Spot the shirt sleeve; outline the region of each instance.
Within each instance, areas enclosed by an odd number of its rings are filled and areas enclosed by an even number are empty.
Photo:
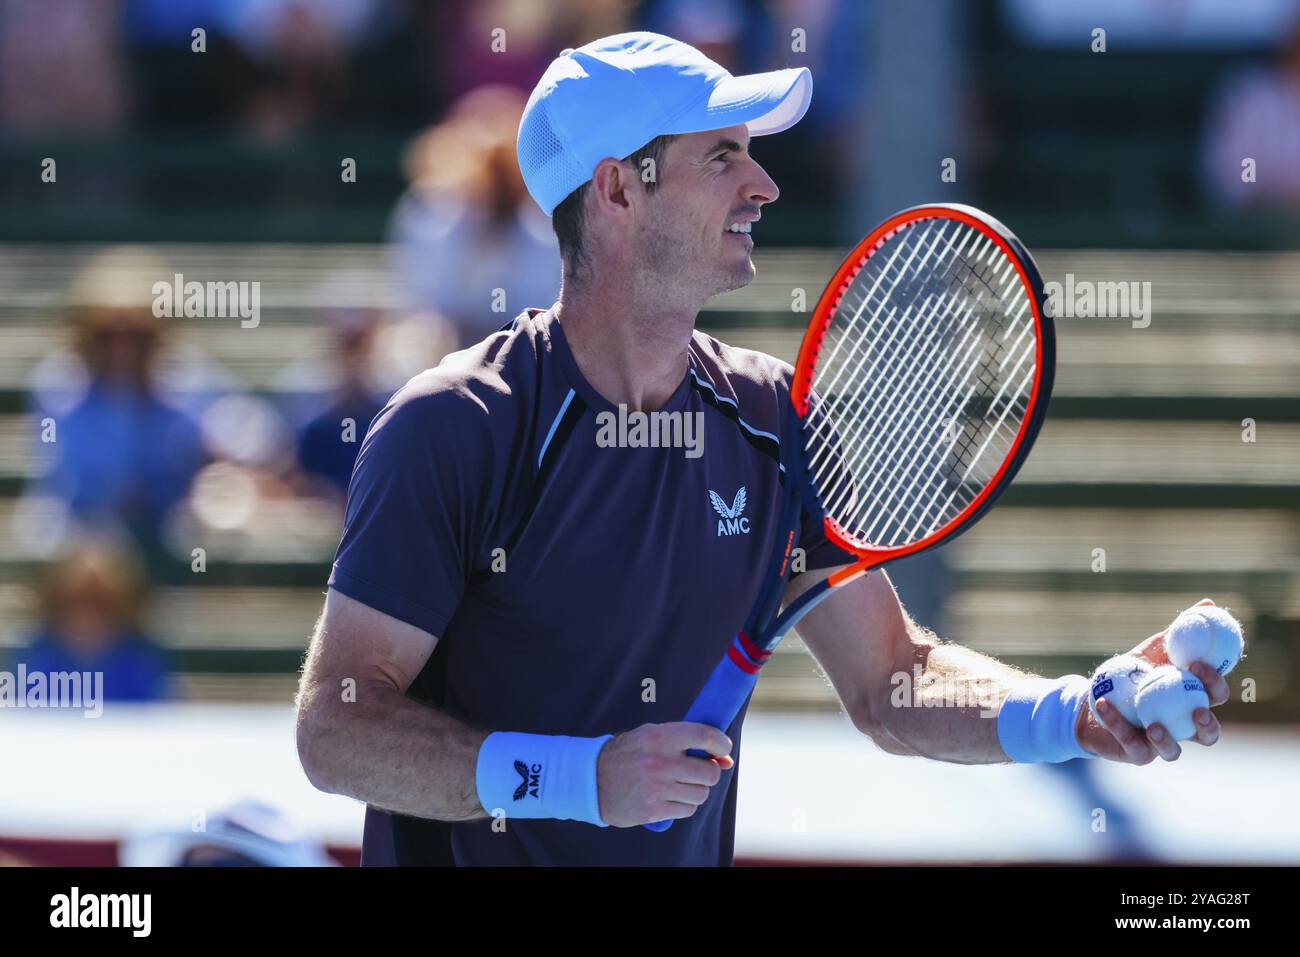
[[[824,456],[819,471],[823,492],[838,502],[845,495],[854,496],[852,475],[844,468],[835,430],[829,421],[821,418],[821,399],[814,394],[811,398],[811,405],[808,415],[820,434],[822,443],[829,445],[829,455]],[[801,510],[801,529],[799,545],[804,549],[806,558],[805,566],[808,571],[839,567],[857,561],[857,556],[841,548],[827,537],[823,517],[819,514],[812,516],[806,508]]]
[[[471,570],[477,536],[478,501],[487,482],[488,456],[481,411],[473,402],[450,392],[413,391],[408,384],[376,417],[362,444],[350,484],[342,536],[328,585],[367,606],[440,637],[461,601]]]
[[[799,546],[804,549],[806,558],[805,567],[808,571],[839,567],[857,561],[857,556],[843,549],[827,538],[821,516],[812,517],[806,510],[801,510],[801,530]]]

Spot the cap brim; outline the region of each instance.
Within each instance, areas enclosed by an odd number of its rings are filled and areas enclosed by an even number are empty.
[[[780,132],[797,123],[808,110],[812,93],[812,76],[809,69],[801,67],[748,75],[724,77],[714,88],[701,114],[693,116],[693,124],[702,124],[693,129],[679,132],[694,132],[746,123],[751,135],[763,135]]]

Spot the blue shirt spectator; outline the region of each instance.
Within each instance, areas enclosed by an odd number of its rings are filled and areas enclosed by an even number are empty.
[[[380,398],[354,394],[343,398],[310,420],[300,433],[298,443],[299,465],[305,474],[323,479],[335,487],[342,493],[346,493],[361,443],[370,423],[386,404]],[[352,419],[353,441],[344,441],[344,419]]]
[[[131,631],[112,636],[111,641],[95,651],[81,652],[68,645],[64,638],[47,629],[38,633],[27,649],[17,652],[16,661],[25,664],[28,673],[94,672],[103,674],[103,700],[121,702],[149,702],[163,700],[169,696],[167,687],[170,670],[163,650],[139,632]]]
[[[126,542],[103,539],[81,539],[48,568],[42,590],[43,613],[30,644],[13,655],[15,665],[24,664],[29,675],[36,671],[44,674],[98,672],[103,673],[102,700],[144,702],[166,698],[170,667],[164,650],[145,636],[139,624],[147,587],[135,550]]]
[[[83,400],[58,423],[55,465],[47,480],[49,489],[66,501],[75,514],[87,516],[111,512],[140,534],[155,532],[167,510],[186,496],[191,480],[204,459],[199,427],[185,414],[149,393],[114,388],[102,381],[94,384]]]

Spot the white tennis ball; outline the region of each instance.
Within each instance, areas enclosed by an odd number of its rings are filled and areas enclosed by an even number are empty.
[[[1240,660],[1244,645],[1241,626],[1231,614],[1216,606],[1202,605],[1188,609],[1181,613],[1168,628],[1165,635],[1165,647],[1171,663],[1181,669],[1186,669],[1195,661],[1202,661],[1211,665],[1222,675],[1228,674]]]
[[[1089,705],[1094,717],[1100,721],[1096,709],[1098,700],[1104,697],[1130,724],[1140,724],[1135,704],[1135,698],[1138,685],[1153,667],[1148,660],[1131,655],[1125,654],[1113,657],[1100,665],[1092,676],[1089,697]]]
[[[1193,673],[1181,670],[1171,665],[1154,668],[1139,684],[1136,696],[1136,709],[1144,729],[1156,723],[1161,723],[1175,740],[1187,740],[1195,735],[1196,727],[1192,714],[1195,709],[1209,707],[1209,698],[1203,683]]]

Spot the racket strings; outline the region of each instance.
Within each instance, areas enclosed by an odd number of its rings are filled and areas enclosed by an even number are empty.
[[[881,452],[883,466],[877,468],[876,483],[863,490],[867,496],[878,496],[882,490],[877,486],[886,486],[898,480],[900,471],[905,470],[915,471],[932,467],[934,461],[918,458],[919,448],[912,446],[910,456],[898,454],[907,446],[896,440],[892,446],[886,446]],[[951,422],[950,409],[935,403],[935,393],[945,387],[951,388],[953,381],[970,381],[972,370],[964,364],[973,352],[963,340],[951,353],[959,357],[952,365],[953,378],[946,382],[941,379],[935,380],[934,387],[922,395],[925,404],[917,403],[915,408],[933,411],[929,424],[932,428]],[[929,507],[921,512],[923,517],[935,511],[934,505],[941,499],[934,493],[928,500],[918,497],[911,499],[911,510],[903,514],[896,510],[879,512],[878,519],[913,519],[922,505]],[[914,419],[896,422],[895,436],[914,434],[919,423]],[[896,403],[884,409],[884,416],[899,415]],[[952,308],[952,303],[941,297],[938,301],[940,308]],[[865,530],[871,538],[876,539],[879,528],[869,527]],[[915,388],[915,384],[903,381],[900,389]],[[956,442],[949,442],[949,454],[955,451]],[[965,433],[953,431],[950,438],[958,438]],[[843,501],[830,503],[833,509],[839,508]],[[968,452],[972,442],[964,442]]]
[[[837,411],[842,416],[848,413],[863,414],[858,405],[869,406],[883,401],[883,406],[880,410],[880,418],[888,417],[896,413],[896,404],[909,389],[915,390],[914,376],[921,374],[921,366],[914,365],[912,375],[903,377],[901,381],[897,375],[869,376],[880,387],[856,397],[859,401],[853,408],[843,402]],[[913,345],[918,349],[933,348],[935,336],[943,332],[940,323],[930,322],[929,334],[922,334],[919,339],[913,339]],[[892,343],[880,336],[878,352],[888,356],[895,367],[907,357],[891,347]],[[844,372],[833,378],[823,386],[833,393],[843,396],[842,383]],[[837,450],[842,454],[852,457],[860,450],[856,447]],[[832,446],[828,444],[822,444],[818,455],[824,459]],[[897,423],[904,427],[898,431],[899,435],[905,434],[904,430],[915,425],[915,421]],[[883,388],[893,385],[893,400],[887,396],[882,397]],[[819,422],[818,437],[823,438],[827,420]],[[879,335],[879,330],[873,327],[866,330],[865,335]],[[922,321],[932,320],[931,314],[917,314]],[[893,449],[886,448],[883,453],[887,458],[897,447]],[[934,389],[930,393],[924,394],[921,399],[931,399]],[[819,459],[815,456],[812,464],[815,469],[819,463]],[[852,370],[856,374],[861,368],[861,362]],[[936,309],[944,304],[940,300],[935,300]],[[955,251],[960,254],[965,254],[965,246]],[[895,316],[883,312],[887,321]],[[913,408],[922,409],[921,402],[916,402]],[[841,342],[853,337],[843,336]],[[870,350],[864,350],[864,354],[869,354]],[[942,409],[937,411],[942,414]]]
[[[901,473],[919,471],[934,466],[932,459],[944,446],[936,442],[931,449],[931,458],[921,459],[922,445],[902,441],[902,437],[915,434],[922,429],[940,430],[956,421],[959,410],[952,406],[963,400],[969,400],[971,390],[959,401],[954,385],[971,381],[973,371],[969,364],[978,354],[975,349],[979,342],[968,334],[954,350],[958,358],[947,379],[937,378],[911,407],[913,411],[909,419],[898,402],[887,405],[882,416],[903,416],[895,425],[895,442],[877,450],[875,481],[860,491],[867,497],[878,497],[886,487],[900,480]],[[950,428],[947,450],[951,455],[962,432]],[[906,394],[905,390],[917,388],[916,382],[903,381],[898,387],[896,396]],[[839,510],[844,503],[842,495],[840,500],[830,504],[833,509]],[[881,512],[879,518],[898,518],[896,513]],[[850,455],[861,451],[861,443],[848,451]],[[873,537],[878,529],[870,526],[865,532]],[[942,397],[945,393],[952,395],[946,405]],[[913,510],[922,500],[913,499]]]
[[[893,462],[894,469],[879,469],[876,484],[866,491],[875,498],[906,478],[902,472],[926,474],[941,466],[943,453],[952,463],[969,462],[948,496],[940,496],[945,485],[936,482],[930,497],[915,496],[910,499],[894,498],[895,508],[880,510],[876,523],[865,528],[866,537],[874,540],[880,536],[882,522],[892,522],[897,526],[912,522],[934,519],[940,524],[948,518],[947,508],[952,505],[963,490],[978,491],[969,486],[971,472],[983,460],[981,454],[987,442],[977,447],[970,430],[954,428],[963,407],[970,407],[979,381],[988,379],[989,364],[981,363],[985,376],[978,375],[979,367],[968,364],[980,360],[973,341],[959,356],[954,376],[939,386],[948,388],[954,397],[946,408],[942,403],[926,406],[937,410],[928,423],[918,423],[920,428],[948,429],[947,442],[932,442],[928,456],[922,456],[920,446],[913,447],[911,456]],[[890,457],[907,447],[899,441],[885,451],[887,467]],[[918,422],[904,424],[905,434],[916,434]],[[934,403],[936,389],[924,398],[925,403]],[[964,394],[951,388],[958,383],[966,385]],[[1000,397],[995,397],[992,406],[996,408]],[[964,416],[968,420],[973,417],[969,410]],[[970,436],[969,441],[960,441],[963,436]],[[1005,422],[1005,416],[1000,416],[998,421]],[[991,437],[997,439],[996,428]],[[934,530],[922,529],[920,534]]]
[[[860,334],[866,337],[877,336],[878,349],[859,349],[862,357],[856,364],[843,362],[837,375],[829,371],[819,377],[818,386],[829,394],[845,397],[844,381],[851,378],[880,384],[897,383],[897,364],[902,361],[900,354],[882,334],[882,329],[898,319],[898,310],[891,305],[883,304],[878,314],[879,322],[872,322]],[[838,410],[841,415],[861,413],[861,409],[850,404],[855,400],[864,409],[881,400],[881,388],[859,394],[850,393]],[[842,328],[835,328],[836,345],[820,368],[833,371],[840,348],[847,342],[854,342],[854,349],[862,341],[858,337],[844,334]],[[882,280],[888,278],[893,262],[887,262],[871,291],[864,295],[853,316],[852,324],[860,324],[862,312],[871,301]],[[833,445],[828,442],[820,442],[810,464],[815,470],[823,459],[832,454]],[[815,439],[826,439],[832,426],[830,418],[821,418],[812,429]],[[864,371],[862,367],[866,357],[873,357],[872,365]],[[846,292],[841,308],[853,305]],[[881,371],[878,366],[882,359],[892,367]],[[854,450],[838,449],[840,453],[853,454]],[[937,325],[931,329],[931,337],[940,330]],[[906,269],[912,260],[908,258],[901,268]],[[930,340],[927,336],[920,345]]]
[[[836,341],[836,346],[821,364],[822,373],[819,379],[819,386],[830,394],[840,392],[846,379],[863,378],[874,381],[875,364],[881,360],[890,361],[898,359],[898,351],[890,347],[912,330],[904,330],[897,323],[899,312],[896,304],[888,301],[872,301],[882,281],[889,279],[898,282],[897,276],[891,276],[892,262],[885,265],[872,289],[862,296],[851,320],[828,329],[828,337]],[[861,356],[856,365],[847,361],[839,363],[839,373],[834,372],[839,349],[846,343],[851,343],[851,350],[863,344],[862,336],[877,336],[877,347],[857,349]],[[861,313],[869,304],[878,306],[877,321],[868,319],[868,325],[855,335],[846,334],[846,329],[862,324]],[[893,343],[883,337],[883,330],[888,329],[891,323],[895,323],[896,336]],[[842,300],[841,309],[852,306],[853,289],[849,289]],[[862,365],[867,357],[873,358],[873,366],[863,372]],[[926,317],[904,313],[902,318],[913,320]],[[906,270],[913,260],[903,262],[902,270]],[[940,331],[936,326],[930,333],[931,337]]]
[[[813,400],[803,426],[807,473],[826,512],[852,539],[866,545],[891,548],[930,536],[967,508],[995,476],[1013,448],[1029,408],[1037,372],[1037,339],[1029,295],[1012,260],[984,232],[955,219],[935,218],[910,223],[888,237],[869,255],[843,293],[828,326],[813,379]]]

